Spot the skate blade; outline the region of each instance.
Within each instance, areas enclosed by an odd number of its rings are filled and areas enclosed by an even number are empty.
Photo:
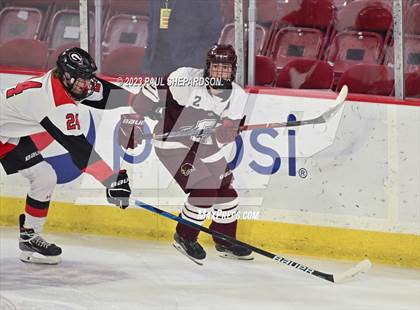
[[[243,260],[247,261],[254,260],[254,256],[253,258],[252,254],[245,256],[240,256],[234,255],[230,253],[222,252],[218,252],[219,256],[223,258],[237,260]]]
[[[61,261],[61,257],[60,255],[54,256],[44,256],[38,253],[34,252],[27,252],[25,251],[21,253],[19,258],[22,262],[27,263],[39,264],[54,265],[59,264]]]
[[[197,260],[186,253],[185,251],[178,243],[174,242],[173,243],[174,248],[178,250],[181,253],[187,257],[192,261],[198,265],[202,266],[203,264],[203,263]]]

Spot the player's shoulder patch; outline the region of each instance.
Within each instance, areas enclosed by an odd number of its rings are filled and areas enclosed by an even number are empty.
[[[54,100],[54,103],[56,107],[67,104],[71,104],[76,105],[76,103],[68,94],[58,77],[53,77],[55,76],[51,75],[51,84],[52,92]]]

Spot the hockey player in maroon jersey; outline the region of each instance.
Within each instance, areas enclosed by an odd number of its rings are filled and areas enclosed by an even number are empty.
[[[236,238],[238,207],[238,194],[232,186],[233,176],[225,157],[226,145],[232,143],[239,133],[239,127],[243,120],[247,95],[240,86],[234,82],[236,70],[237,57],[232,45],[216,45],[208,51],[206,69],[182,67],[170,74],[163,86],[145,84],[140,95],[135,98],[132,106],[138,114],[137,116],[124,115],[120,132],[121,144],[135,147],[142,138],[142,126],[123,125],[133,123],[124,119],[128,118],[141,119],[148,115],[145,111],[152,111],[153,115],[156,107],[164,106],[163,116],[156,126],[154,134],[215,128],[215,135],[202,136],[202,135],[154,141],[155,151],[160,160],[188,196],[181,213],[181,217],[201,225],[210,211],[212,220],[210,228]],[[174,236],[174,246],[194,260],[203,260],[206,256],[206,252],[198,242],[199,231],[179,223]],[[220,239],[214,238],[216,249],[221,256],[240,259],[252,259],[250,250],[236,245],[229,244]],[[200,77],[217,83],[198,83],[194,86],[186,86],[190,82],[198,82]]]
[[[124,209],[127,207],[131,191],[126,171],[113,171],[95,151],[82,133],[83,123],[79,122],[79,114],[78,107],[80,103],[99,109],[108,109],[128,104],[129,93],[104,80],[97,78],[94,74],[97,68],[91,56],[85,51],[79,48],[69,48],[58,57],[56,68],[39,77],[33,78],[0,92],[0,161],[7,174],[19,173],[30,181],[30,188],[26,198],[25,214],[21,214],[19,218],[20,233],[19,246],[22,251],[20,259],[25,262],[55,264],[61,261],[61,248],[44,240],[40,235],[46,219],[51,198],[57,179],[54,169],[43,158],[30,136],[34,134],[46,131],[68,151],[75,165],[84,172],[90,174],[105,186],[107,201]]]

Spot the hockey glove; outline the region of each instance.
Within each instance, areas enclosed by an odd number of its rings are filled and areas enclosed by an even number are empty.
[[[131,106],[136,113],[146,116],[153,120],[160,120],[161,116],[161,111],[163,107],[159,97],[159,91],[157,87],[154,83],[147,83],[141,86],[141,91],[131,100]]]
[[[118,141],[121,146],[126,149],[132,149],[137,148],[138,144],[142,144],[142,141],[144,136],[144,132],[143,128],[144,124],[144,118],[142,115],[133,113],[134,114],[122,114],[121,117],[119,130],[118,135]]]
[[[119,173],[115,173],[108,178],[104,183],[106,190],[106,195],[108,202],[115,205],[120,207],[122,209],[126,209],[129,205],[129,200],[131,193],[131,189],[129,185],[129,181],[128,176],[125,170],[120,170]]]
[[[240,130],[240,126],[241,120],[237,120],[223,119],[223,124],[220,125],[216,127],[216,130],[215,135],[218,142],[222,144],[227,144],[233,142],[238,135]]]

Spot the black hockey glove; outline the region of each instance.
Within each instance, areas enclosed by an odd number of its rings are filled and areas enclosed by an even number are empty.
[[[121,146],[126,149],[132,149],[137,148],[138,144],[142,144],[144,133],[144,117],[139,114],[134,113],[132,114],[122,114],[121,117],[119,130],[118,135],[118,141]]]
[[[126,209],[129,205],[129,200],[131,193],[131,189],[129,185],[129,180],[127,175],[126,170],[120,170],[118,174],[116,173],[114,174],[105,181],[104,184],[106,188],[106,195],[108,202],[115,205],[120,207],[122,209]]]

